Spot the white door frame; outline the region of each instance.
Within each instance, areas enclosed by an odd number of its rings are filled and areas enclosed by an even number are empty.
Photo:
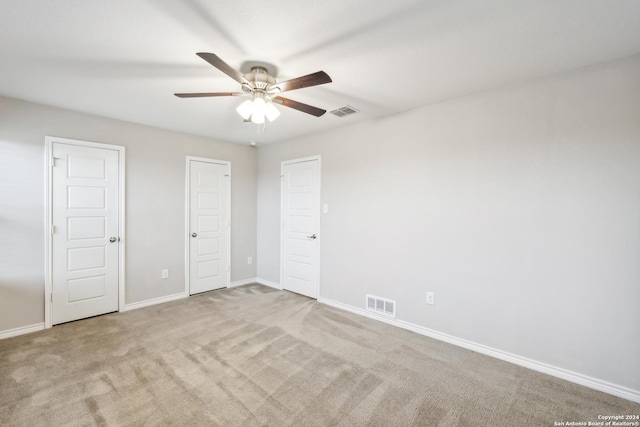
[[[322,171],[321,164],[321,155],[316,155],[307,157],[289,160],[281,162],[281,190],[280,223],[281,227],[280,238],[280,289],[284,289],[283,285],[284,281],[283,275],[284,265],[284,242],[285,232],[284,221],[285,217],[284,212],[284,169],[286,165],[310,161],[318,161],[319,172],[318,189],[319,196],[321,200],[321,175]],[[316,290],[317,300],[320,296],[320,258],[321,236],[322,236],[320,228],[321,216],[319,216],[317,227],[318,232],[317,245],[317,250],[314,262],[317,266],[316,275]]]
[[[44,308],[45,328],[52,328],[52,312],[51,308],[52,288],[52,239],[51,235],[52,225],[52,198],[53,194],[52,181],[53,143],[59,143],[78,146],[114,150],[119,152],[119,159],[119,210],[118,214],[120,245],[119,251],[118,288],[118,312],[124,308],[125,286],[125,188],[125,147],[121,146],[50,136],[45,136],[45,231],[45,273]]]
[[[230,248],[231,236],[231,162],[221,160],[191,156],[186,156],[185,178],[185,270],[185,286],[184,290],[189,297],[190,293],[190,235],[191,231],[190,216],[190,184],[191,179],[190,166],[190,161],[196,161],[215,164],[222,164],[228,166],[229,174],[229,178],[227,181],[227,213],[228,224],[226,234],[226,241],[227,263],[228,267],[226,274],[227,289],[230,287],[230,282],[231,264],[230,260],[231,254]]]

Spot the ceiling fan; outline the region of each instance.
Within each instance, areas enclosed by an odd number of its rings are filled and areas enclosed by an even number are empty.
[[[195,93],[175,93],[175,96],[182,98],[232,96],[250,96],[251,98],[243,103],[237,108],[237,112],[247,121],[260,124],[265,123],[265,118],[272,122],[281,114],[273,104],[279,104],[318,117],[322,116],[327,110],[322,109],[296,101],[278,96],[279,93],[332,82],[331,78],[323,71],[318,72],[281,82],[277,82],[274,76],[270,75],[264,66],[252,66],[249,73],[243,74],[234,69],[213,53],[199,52],[197,55],[242,85],[242,92],[217,92]]]

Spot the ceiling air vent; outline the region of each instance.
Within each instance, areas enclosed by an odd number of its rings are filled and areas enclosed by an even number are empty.
[[[343,107],[332,110],[330,113],[338,117],[343,117],[354,114],[359,112],[360,111],[348,105]]]

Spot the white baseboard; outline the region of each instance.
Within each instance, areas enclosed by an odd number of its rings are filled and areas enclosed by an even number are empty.
[[[254,277],[255,278],[252,278],[236,281],[230,283],[229,288],[231,288],[245,285],[250,284],[257,283],[258,281],[258,279]]]
[[[616,396],[635,402],[640,404],[640,391],[632,389],[568,370],[550,365],[480,344],[427,328],[405,321],[384,317],[357,307],[352,306],[329,299],[320,297],[318,302],[405,329],[426,336],[502,360],[581,385]]]
[[[43,323],[41,323],[20,327],[3,331],[0,331],[0,339],[3,339],[21,335],[43,330],[45,327],[44,321]]]
[[[266,279],[256,278],[255,281],[257,283],[274,288],[280,290],[282,290],[283,289],[281,285],[278,283],[267,280]]]
[[[124,312],[154,305],[172,301],[188,297],[189,296],[187,292],[182,292],[180,293],[171,295],[147,300],[139,302],[127,304],[118,311]]]

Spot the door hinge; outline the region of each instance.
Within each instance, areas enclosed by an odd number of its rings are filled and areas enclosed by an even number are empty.
[[[53,293],[51,293],[50,296],[50,302],[53,303]]]
[[[55,225],[51,225],[51,234],[55,234]]]
[[[230,269],[230,267],[227,263],[226,270],[228,273]]]
[[[50,165],[51,167],[55,167],[55,160],[59,160],[61,158],[55,157],[51,157],[50,161]]]

